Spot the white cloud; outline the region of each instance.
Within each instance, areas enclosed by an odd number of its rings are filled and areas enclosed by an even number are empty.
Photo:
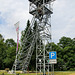
[[[64,36],[74,38],[75,36],[73,35],[75,35],[74,31],[75,33],[75,1],[74,0],[70,1],[72,0],[56,0],[53,7],[54,13],[52,16],[52,28],[53,32],[52,30],[53,34],[52,32],[53,36],[53,41],[57,43],[62,36]]]
[[[32,17],[29,13],[29,4],[28,0],[6,0],[8,1],[4,0],[0,0],[0,16],[6,21],[4,21],[5,23],[4,24],[0,24],[0,33],[3,34],[3,35],[5,39],[10,38],[14,38],[12,39],[16,40],[16,33],[14,25],[17,21],[20,21],[20,35],[21,37],[21,32],[25,27],[27,20],[30,19],[30,21]],[[52,32],[53,42],[56,42],[57,43],[59,39],[63,36],[68,36],[72,38],[73,38],[75,37],[74,34],[75,36],[74,30],[75,32],[75,14],[74,16],[75,12],[75,2],[74,0],[70,1],[72,0],[56,0],[54,3],[53,9],[52,22]]]
[[[3,35],[5,39],[10,38],[14,38],[12,39],[16,40],[16,33],[14,25],[17,21],[20,21],[20,38],[21,36],[21,32],[25,27],[26,23],[28,19],[31,19],[31,15],[29,15],[29,8],[28,4],[29,4],[27,0],[10,0],[4,1],[6,0],[0,0],[0,13],[1,11],[0,15],[3,19],[4,18],[6,23],[1,25],[0,26],[0,33],[3,34]]]

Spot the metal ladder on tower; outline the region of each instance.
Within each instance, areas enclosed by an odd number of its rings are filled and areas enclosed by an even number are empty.
[[[22,65],[22,69],[25,73],[26,72],[30,62],[32,54],[33,54],[35,42],[35,34],[33,32],[32,34],[29,38],[29,39],[33,39],[32,40],[28,46],[28,48],[24,51],[26,52],[22,54],[25,54],[25,58],[23,60]],[[31,24],[31,26],[32,28],[35,22],[35,15],[32,19]],[[24,41],[29,41],[27,39]],[[29,32],[29,29],[28,30]],[[22,49],[22,51],[23,51],[23,50]]]
[[[16,70],[23,70],[21,71],[26,72],[30,61],[31,59],[32,54],[33,54],[35,42],[35,36],[33,32],[32,36],[31,34],[29,38],[26,37],[27,33],[26,34],[24,38],[22,44],[21,42],[22,49],[19,50],[16,56],[17,57],[14,62],[12,69],[12,72],[15,73],[15,67],[16,65]],[[27,42],[29,41],[26,39],[30,39],[33,38],[32,41],[33,42],[30,42],[28,46],[23,45]],[[32,19],[31,24],[31,26],[32,28],[35,22],[35,15]],[[28,32],[30,27],[29,27],[27,31]]]

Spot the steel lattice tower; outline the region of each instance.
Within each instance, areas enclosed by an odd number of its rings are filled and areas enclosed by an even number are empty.
[[[52,49],[52,47],[50,46],[47,47],[47,44],[52,42],[51,33],[51,14],[53,14],[53,10],[51,6],[52,6],[52,3],[56,0],[27,0],[30,2],[29,7],[29,13],[33,15],[33,17],[31,23],[31,24],[27,31],[27,33],[26,33],[24,38],[22,44],[21,42],[22,49],[19,50],[17,56],[16,54],[16,58],[12,68],[13,71],[16,71],[16,69],[18,70],[22,70],[23,72],[27,72],[27,69],[31,59],[31,57],[33,53],[35,44],[36,44],[36,75],[38,75],[39,72],[40,74],[41,75],[50,75],[49,72],[51,70],[51,66],[48,61],[49,59],[49,53]],[[36,22],[37,22],[36,30],[35,34],[34,31],[31,35],[30,34],[30,30],[29,32],[30,27],[33,29],[35,21]],[[26,46],[25,43],[27,42],[30,44]],[[32,41],[30,42],[27,40],[32,39]],[[29,34],[30,36],[29,37],[25,36],[27,35]],[[38,44],[38,40],[40,40],[39,42]]]
[[[36,75],[39,75],[37,73],[40,73],[40,75],[49,75],[50,67],[48,60],[49,60],[49,51],[51,51],[52,47],[50,46],[48,51],[46,45],[49,43],[51,43],[51,15],[53,12],[52,8],[51,7],[52,2],[56,1],[54,0],[29,0],[30,4],[29,13],[32,14],[35,19],[33,20],[37,21],[38,27],[37,25],[36,31]],[[40,38],[41,40],[39,46],[38,44],[38,40],[37,39]]]

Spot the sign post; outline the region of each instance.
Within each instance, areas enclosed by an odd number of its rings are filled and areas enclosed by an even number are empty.
[[[54,64],[58,63],[57,62],[57,55],[55,51],[51,51],[53,52],[49,52],[49,64],[51,64],[51,68],[53,69],[51,69],[53,73],[50,75],[54,75]]]

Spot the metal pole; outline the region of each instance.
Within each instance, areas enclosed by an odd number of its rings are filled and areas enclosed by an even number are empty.
[[[16,49],[16,55],[15,66],[15,75],[16,75],[16,70],[17,58],[17,47]],[[18,32],[17,34],[17,44],[18,42]]]
[[[45,75],[45,45],[44,46],[44,75]],[[45,39],[44,38],[44,42],[45,44]]]
[[[41,61],[40,63],[40,75],[41,75]]]
[[[53,75],[54,75],[54,63],[53,65]]]
[[[43,39],[44,43],[44,60],[43,58],[44,62],[44,74],[42,75],[45,75],[45,38]],[[44,17],[44,5],[45,1],[43,0],[43,19]]]
[[[16,75],[16,70],[17,58],[17,54],[16,56],[15,67],[15,75]]]
[[[17,63],[17,55],[18,49],[19,37],[19,32],[17,32],[17,45],[16,52],[16,56],[15,67],[15,75],[16,75],[16,69],[17,65],[16,67]]]
[[[53,67],[52,69],[52,63],[51,66],[51,75],[52,75],[52,71]]]
[[[54,64],[51,64],[51,75],[54,75]]]
[[[36,42],[35,40],[36,44],[36,75],[37,75],[37,28],[36,31],[36,35],[35,33]]]
[[[48,75],[49,75],[49,62],[48,64]]]

